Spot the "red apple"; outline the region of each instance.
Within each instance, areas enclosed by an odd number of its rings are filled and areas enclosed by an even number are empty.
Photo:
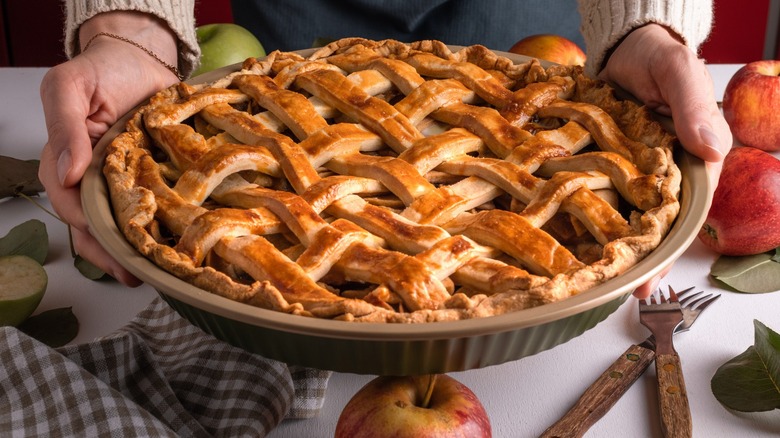
[[[445,374],[431,376],[410,376],[394,377],[384,376],[373,379],[357,392],[344,408],[338,420],[334,438],[379,438],[388,437],[403,438],[407,437],[423,438],[466,437],[471,438],[492,437],[491,427],[487,413],[475,394],[467,387],[455,379]]]
[[[738,70],[730,80],[724,92],[723,105],[724,116],[737,140],[742,144],[767,151],[780,151],[780,60],[764,60],[749,63]]]
[[[564,65],[584,65],[586,59],[586,55],[576,43],[560,35],[548,34],[539,34],[526,37],[515,43],[509,50],[514,53],[545,60]]]
[[[706,220],[698,236],[703,243],[718,253],[734,256],[757,254],[768,251],[780,246],[780,160],[768,153],[755,148],[744,146],[736,146],[725,157],[718,185],[714,193],[713,201]]]

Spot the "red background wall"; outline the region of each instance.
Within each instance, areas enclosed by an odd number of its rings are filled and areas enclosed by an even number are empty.
[[[768,14],[770,10],[770,0],[715,0],[715,14],[714,25],[708,40],[701,47],[702,57],[710,63],[743,63],[762,59],[767,30]],[[778,43],[773,58],[780,59],[780,54],[777,50]],[[780,20],[776,15],[773,20]],[[779,21],[775,21],[776,26]]]
[[[63,19],[60,1],[0,0],[0,66],[50,66],[65,60],[62,50],[62,25]],[[702,47],[702,55],[709,63],[744,63],[763,58],[767,21],[771,0],[715,0],[715,23],[710,38]],[[196,20],[198,24],[233,21],[229,0],[199,0],[196,7]],[[780,60],[780,51],[776,51],[773,57]]]
[[[0,66],[51,66],[66,60],[63,51],[63,32],[64,15],[61,6],[62,0],[0,0],[0,61]],[[196,23],[203,24],[232,21],[232,13],[229,0],[198,0],[196,4]]]

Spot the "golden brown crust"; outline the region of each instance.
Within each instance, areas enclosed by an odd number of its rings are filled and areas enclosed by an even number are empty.
[[[305,58],[297,53],[274,52],[264,59],[245,61],[241,70],[211,84],[195,85],[179,84],[157,94],[130,119],[125,130],[109,146],[104,168],[118,225],[131,244],[165,270],[208,291],[248,304],[293,314],[354,321],[397,322],[429,322],[495,315],[565,299],[623,273],[653,250],[666,235],[679,210],[680,173],[671,156],[675,141],[636,103],[616,99],[607,85],[584,77],[578,68],[556,66],[545,69],[535,60],[517,64],[478,45],[455,50],[438,41],[405,43],[354,38],[336,41]]]

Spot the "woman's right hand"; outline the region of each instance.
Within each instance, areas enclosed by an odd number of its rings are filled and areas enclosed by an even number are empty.
[[[115,122],[139,103],[156,92],[177,82],[177,76],[143,50],[127,42],[102,35],[96,37],[85,51],[66,62],[52,68],[43,78],[40,89],[48,136],[41,157],[39,175],[54,210],[71,228],[74,246],[78,254],[126,285],[135,286],[141,282],[113,259],[91,235],[83,213],[80,195],[80,182],[92,158],[92,150],[96,143]],[[165,23],[154,17],[142,13],[121,11],[99,14],[82,24],[78,34],[83,48],[97,33],[106,32],[127,38],[148,49],[169,64],[176,65],[178,56],[176,39]]]

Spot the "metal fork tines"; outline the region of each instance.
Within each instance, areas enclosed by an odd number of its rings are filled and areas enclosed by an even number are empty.
[[[706,308],[720,297],[718,294],[714,295],[710,293],[705,295],[703,291],[699,291],[691,294],[697,288],[691,287],[675,293],[680,303],[684,321],[675,328],[675,334],[682,332],[688,331],[701,313]],[[655,340],[652,334],[646,341],[640,344],[649,348],[655,349]]]
[[[681,325],[676,328],[675,333],[677,333],[689,330],[701,312],[720,297],[720,295],[707,294],[702,296],[704,292],[700,291],[690,295],[688,294],[696,288],[691,287],[676,294],[682,307],[683,321]]]
[[[640,300],[639,304],[640,314],[640,322],[652,331],[656,341],[656,368],[658,384],[658,392],[662,431],[666,437],[689,437],[692,433],[691,416],[682,371],[680,359],[674,348],[672,338],[675,328],[683,322],[683,313],[678,297],[670,286],[668,300],[659,290],[659,298],[651,297],[650,303]]]
[[[639,300],[640,321],[643,325],[650,329],[656,341],[656,354],[665,354],[674,352],[672,336],[677,326],[683,323],[683,317],[682,308],[678,298],[670,286],[670,296],[668,300],[662,293],[658,293],[658,299],[655,294],[649,298],[650,302],[649,304],[644,300]]]

